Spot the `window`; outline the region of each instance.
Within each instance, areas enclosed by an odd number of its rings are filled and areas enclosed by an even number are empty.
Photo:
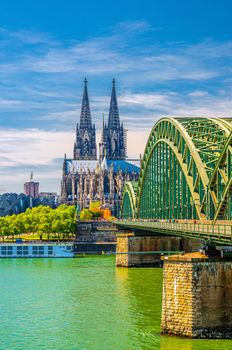
[[[12,246],[8,246],[7,249],[7,255],[12,255],[13,253],[13,247]]]
[[[53,248],[54,247],[50,246],[48,248],[48,255],[52,255],[53,253]]]
[[[28,255],[28,247],[26,246],[27,247],[23,247],[23,255]]]
[[[38,246],[33,246],[32,249],[32,254],[34,255],[38,255]]]
[[[39,249],[39,254],[42,255],[44,254],[44,247],[40,246]]]
[[[22,246],[17,246],[17,255],[22,255]]]

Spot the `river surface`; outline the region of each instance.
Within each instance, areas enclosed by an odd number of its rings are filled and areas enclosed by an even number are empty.
[[[217,350],[232,349],[232,340],[189,340],[166,336],[160,336],[162,277],[162,269],[148,268],[137,268],[131,269],[115,268],[115,260],[113,256],[106,257],[88,257],[73,259],[0,259],[0,266],[1,285],[0,290],[0,350],[108,350],[151,350],[155,349],[170,350]]]

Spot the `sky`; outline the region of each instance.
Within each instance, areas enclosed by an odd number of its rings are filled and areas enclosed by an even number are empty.
[[[72,157],[73,146],[76,124],[79,120],[84,78],[87,76],[92,117],[97,126],[97,141],[100,136],[103,114],[108,117],[112,79],[116,78],[116,84],[120,117],[128,131],[128,158],[138,158],[144,149],[147,138],[152,127],[160,117],[171,116],[232,117],[232,2],[225,0],[218,1],[198,0],[123,0],[112,1],[44,0],[8,0],[0,3],[0,192],[23,192],[23,182],[29,180],[30,172],[34,172],[35,180],[40,182],[40,191],[60,191],[61,172],[64,153]]]

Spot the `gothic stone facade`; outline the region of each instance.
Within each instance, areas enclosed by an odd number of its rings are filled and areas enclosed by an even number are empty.
[[[63,170],[61,186],[61,194],[62,202],[66,202],[77,203],[80,209],[87,208],[92,201],[99,200],[103,206],[111,209],[114,215],[118,215],[122,196],[123,188],[125,181],[136,180],[138,179],[140,161],[135,161],[125,160],[126,156],[126,134],[123,126],[120,122],[116,93],[115,80],[113,80],[112,90],[108,121],[107,123],[103,122],[102,138],[99,147],[99,158],[97,161],[96,144],[96,134],[95,125],[92,124],[89,99],[87,85],[87,81],[85,78],[80,121],[76,128],[76,138],[74,143],[73,158],[69,160],[65,154],[63,165]]]

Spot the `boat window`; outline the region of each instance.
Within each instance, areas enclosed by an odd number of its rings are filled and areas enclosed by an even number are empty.
[[[48,248],[48,255],[52,255],[53,253],[53,248],[54,247],[50,246]]]
[[[28,247],[23,247],[23,254],[28,254]]]
[[[17,254],[20,255],[22,254],[22,247],[21,246],[17,246]]]

